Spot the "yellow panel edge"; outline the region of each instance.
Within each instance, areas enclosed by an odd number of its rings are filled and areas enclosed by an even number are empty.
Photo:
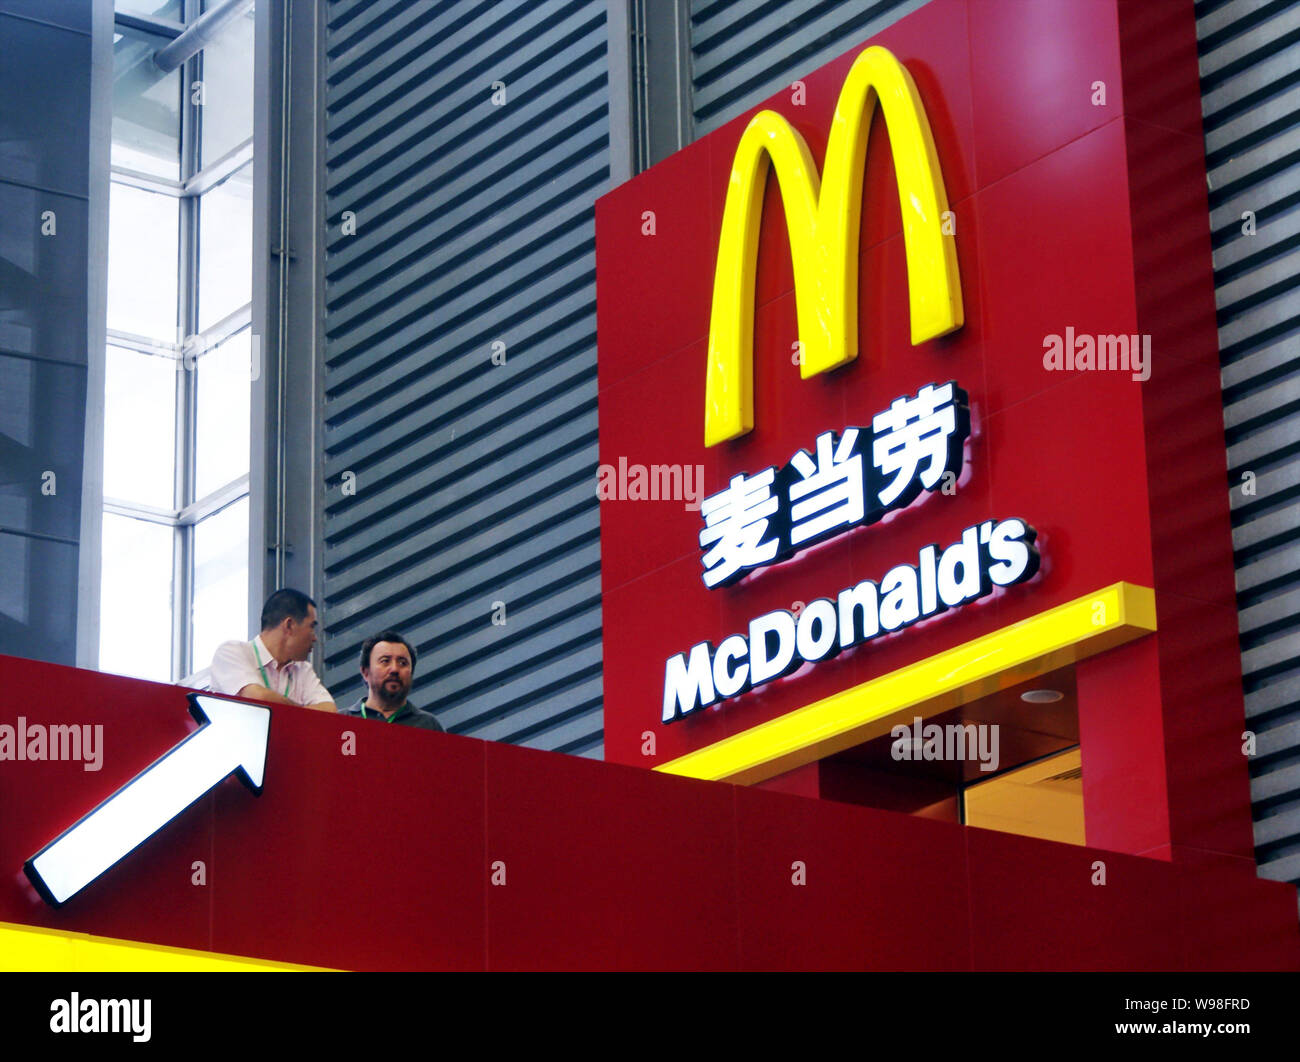
[[[663,773],[750,785],[888,732],[898,712],[926,717],[1107,650],[1157,630],[1154,589],[1121,581],[836,694],[653,768]]]
[[[303,971],[324,972],[324,968],[118,939],[62,930],[0,922],[0,972],[168,972],[183,971],[270,972]]]

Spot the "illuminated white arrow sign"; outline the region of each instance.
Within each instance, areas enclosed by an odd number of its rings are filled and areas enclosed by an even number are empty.
[[[263,785],[270,720],[269,708],[190,693],[190,713],[203,725],[28,860],[24,866],[25,874],[46,901],[58,907],[111,867],[232,773],[258,795]]]

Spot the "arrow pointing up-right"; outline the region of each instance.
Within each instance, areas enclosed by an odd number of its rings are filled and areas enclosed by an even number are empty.
[[[270,709],[237,701],[226,700],[199,694],[192,694],[192,714],[202,723],[206,715],[209,725],[191,736],[190,741],[209,730],[211,734],[210,740],[223,742],[229,762],[233,763],[241,781],[256,793],[260,793],[263,783],[269,734]]]
[[[202,726],[32,857],[23,867],[29,879],[46,900],[57,907],[115,864],[232,773],[257,794],[263,785],[270,723],[270,708],[198,694],[189,694],[191,713]]]

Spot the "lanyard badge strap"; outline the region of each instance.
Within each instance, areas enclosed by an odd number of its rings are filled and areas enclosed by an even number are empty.
[[[255,641],[250,643],[253,649],[260,673],[263,680],[263,684],[268,690],[272,689],[264,666],[261,660],[259,651]],[[290,689],[292,678],[291,676],[286,675],[286,685],[283,695],[287,698]]]

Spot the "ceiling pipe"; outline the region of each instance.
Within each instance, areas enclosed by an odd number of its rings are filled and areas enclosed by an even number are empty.
[[[153,61],[164,73],[170,73],[214,41],[228,23],[243,15],[254,6],[255,0],[224,0],[224,2],[208,11],[190,25],[176,38],[153,54]]]

